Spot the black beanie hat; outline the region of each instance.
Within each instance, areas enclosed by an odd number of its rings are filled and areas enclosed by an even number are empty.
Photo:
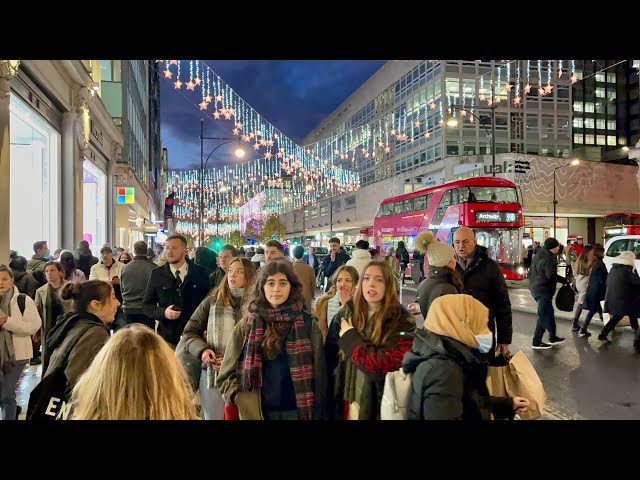
[[[550,237],[545,240],[544,244],[544,248],[548,250],[550,250],[559,246],[559,244],[558,240],[552,237]]]

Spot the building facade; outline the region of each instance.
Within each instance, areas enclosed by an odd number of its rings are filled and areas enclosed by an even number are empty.
[[[403,127],[408,139],[393,142],[389,152],[379,150],[349,166],[358,170],[362,187],[359,191],[340,195],[283,215],[288,236],[306,237],[311,244],[326,245],[332,233],[346,243],[372,236],[373,221],[380,201],[385,198],[458,179],[491,174],[492,168],[490,129],[492,110],[479,106],[478,97],[495,83],[500,87],[508,77],[523,99],[518,105],[503,98],[495,104],[495,123],[496,175],[514,179],[523,191],[525,220],[535,240],[544,239],[553,209],[552,199],[536,197],[538,190],[553,190],[552,168],[567,162],[572,152],[572,115],[571,80],[568,74],[560,75],[560,62],[526,60],[511,62],[508,68],[502,61],[482,60],[443,60],[439,61],[389,61],[307,136],[302,143],[308,145],[330,137],[339,137],[356,127],[381,121],[393,114],[392,118],[408,119]],[[596,197],[589,196],[570,206],[559,199],[556,236],[563,242],[571,232],[597,238],[602,215],[606,213]],[[537,178],[513,174],[513,162],[519,155],[530,159],[539,173]],[[465,119],[450,128],[445,120],[451,116],[461,116],[459,107],[474,108],[479,121],[471,122]],[[629,206],[638,205],[636,174],[630,196],[622,202]],[[621,188],[626,180],[624,174],[616,188]],[[581,172],[591,166],[582,164]],[[618,194],[614,188],[607,195]],[[497,98],[504,92],[496,91]],[[615,170],[617,166],[606,166]]]

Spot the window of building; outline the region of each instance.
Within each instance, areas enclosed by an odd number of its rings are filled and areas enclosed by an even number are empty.
[[[616,144],[616,136],[614,135],[608,135],[607,138],[607,144],[610,146],[615,146]]]
[[[604,87],[599,87],[595,89],[595,94],[596,98],[606,98],[606,91]]]
[[[456,145],[447,145],[447,155],[458,155],[459,151],[459,147],[456,143]]]
[[[574,134],[573,139],[573,143],[576,144],[582,144],[583,142],[583,135],[581,134]]]
[[[595,119],[593,118],[585,118],[584,121],[584,128],[595,128]]]
[[[605,73],[601,72],[599,72],[595,74],[595,78],[597,82],[605,82],[606,80]]]
[[[606,136],[602,135],[597,135],[596,138],[596,144],[599,145],[606,145]]]
[[[616,121],[614,120],[607,120],[607,129],[610,130],[616,130]]]
[[[606,120],[604,119],[596,119],[596,128],[598,129],[602,129],[602,130],[606,129]]]
[[[585,102],[584,105],[584,112],[591,113],[592,113],[595,111],[594,104],[595,103],[589,102]]]
[[[574,102],[573,107],[573,111],[576,112],[582,112],[584,111],[582,102]]]
[[[574,117],[573,120],[573,127],[576,128],[584,128],[584,119],[580,117]]]
[[[610,100],[615,100],[616,98],[616,93],[615,89],[608,89],[607,92],[607,99]]]
[[[590,145],[596,144],[595,143],[595,135],[590,134],[586,134],[588,135],[585,135],[585,144]]]

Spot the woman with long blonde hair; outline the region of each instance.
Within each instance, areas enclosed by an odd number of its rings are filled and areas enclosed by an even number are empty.
[[[330,282],[331,286],[328,292],[316,301],[315,310],[315,314],[318,320],[318,324],[322,333],[324,342],[326,339],[328,330],[334,317],[340,308],[344,306],[353,296],[359,280],[359,274],[355,267],[347,265],[343,265],[336,270],[332,276]]]
[[[330,328],[325,347],[328,369],[335,374],[333,391],[329,391],[329,398],[334,400],[330,414],[336,419],[373,420],[380,418],[380,408],[386,373],[400,369],[404,353],[411,348],[415,323],[413,316],[399,302],[395,286],[395,277],[392,269],[386,261],[373,260],[365,267],[353,299],[340,310]]]
[[[225,416],[225,404],[219,389],[214,385],[225,354],[225,350],[235,326],[242,319],[242,307],[256,278],[256,270],[254,265],[248,258],[236,258],[231,261],[227,272],[219,285],[207,296],[196,310],[185,327],[181,341],[191,355],[202,362],[202,369],[199,386],[200,398],[206,420],[222,420]],[[206,330],[206,341],[202,338]]]
[[[145,325],[135,323],[118,330],[100,351],[84,374],[73,389],[71,418],[78,420],[193,420],[197,418],[191,390],[185,373],[170,346],[156,333]]]

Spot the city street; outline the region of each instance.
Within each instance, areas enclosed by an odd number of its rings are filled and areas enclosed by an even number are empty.
[[[591,328],[593,335],[588,339],[579,337],[571,331],[571,322],[568,314],[561,313],[557,321],[558,335],[566,338],[566,342],[550,350],[534,351],[530,346],[536,319],[535,315],[514,310],[512,352],[523,351],[531,361],[539,375],[545,388],[547,399],[543,420],[585,419],[600,420],[627,420],[640,418],[640,356],[633,353],[633,335],[629,327],[618,330],[612,334],[613,342],[602,346],[596,337],[603,326],[596,315]],[[41,366],[32,366],[26,369],[18,389],[18,403],[24,409],[20,418],[24,419],[30,392],[40,379]],[[529,291],[522,289],[510,289],[512,304],[522,310]],[[415,301],[415,287],[410,283],[403,291],[403,305]],[[422,325],[423,319],[421,315],[415,318],[418,326]]]

